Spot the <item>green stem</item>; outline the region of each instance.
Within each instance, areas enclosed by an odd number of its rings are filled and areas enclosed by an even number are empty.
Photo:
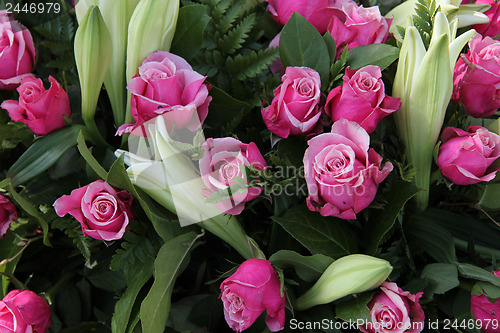
[[[199,223],[202,227],[223,240],[231,246],[246,259],[257,258],[265,259],[264,255],[257,245],[254,240],[247,236],[236,217],[227,215],[221,215]]]

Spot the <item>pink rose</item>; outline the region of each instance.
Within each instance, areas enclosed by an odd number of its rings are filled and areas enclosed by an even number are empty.
[[[66,120],[64,116],[69,118],[71,114],[70,102],[67,94],[61,86],[53,77],[49,76],[49,80],[51,84],[50,88],[46,90],[41,79],[36,79],[32,77],[25,77],[17,89],[20,95],[19,101],[7,100],[2,103],[1,107],[7,110],[12,120],[21,122],[27,125],[28,128],[38,135],[45,135],[57,129],[64,127]]]
[[[284,329],[285,313],[285,297],[280,295],[281,284],[276,271],[274,270],[269,261],[261,259],[249,259],[243,262],[233,275],[223,281],[220,286],[221,292],[220,297],[223,303],[224,309],[224,316],[229,326],[236,332],[240,332],[250,327],[263,312],[268,311],[265,320],[270,331],[275,332]]]
[[[342,6],[345,4],[354,4],[353,0],[266,0],[268,4],[267,10],[271,13],[276,22],[283,26],[286,24],[294,12],[297,12],[305,18],[323,35],[327,30],[327,27],[332,16],[338,16],[343,17],[345,16],[342,11]]]
[[[274,97],[270,106],[261,110],[262,115],[264,122],[270,131],[283,138],[287,138],[290,134],[295,135],[306,134],[312,130],[318,122],[321,115],[321,111],[319,105],[321,94],[321,87],[320,76],[315,70],[305,67],[287,67],[285,73],[282,77],[282,84],[274,90]]]
[[[452,99],[454,103],[461,102],[465,107],[467,113],[474,117],[487,117],[493,115],[500,106],[500,42],[488,37],[482,39],[481,35],[477,34],[469,41],[469,50],[467,54],[462,54],[455,67],[453,81],[454,85]]]
[[[208,96],[210,86],[203,83],[206,77],[194,71],[190,65],[181,57],[165,51],[157,51],[149,55],[139,68],[139,75],[132,78],[126,87],[131,93],[131,112],[136,123],[130,123],[120,126],[117,133],[119,135],[133,131],[147,121],[159,115],[163,115],[169,128],[187,128],[194,131],[199,128],[207,116],[209,103],[212,98]]]
[[[440,145],[437,163],[442,174],[454,183],[458,185],[467,185],[494,179],[498,168],[490,167],[495,160],[500,156],[500,136],[480,126],[472,126],[468,128],[468,132],[457,128],[449,127],[445,128],[441,136],[442,144]]]
[[[49,305],[38,295],[31,291],[18,289],[10,292],[0,302],[0,331],[3,333],[46,333],[51,324],[51,310]]]
[[[245,144],[234,138],[227,137],[225,138],[207,139],[203,145],[204,153],[199,162],[200,170],[203,181],[208,188],[203,192],[204,196],[209,197],[215,192],[226,190],[231,193],[231,196],[215,204],[222,212],[233,215],[237,215],[241,213],[244,208],[246,202],[253,200],[261,194],[263,188],[255,187],[243,188],[240,184],[235,182],[235,178],[240,178],[248,183],[248,177],[243,173],[242,166],[250,166],[260,169],[264,169],[267,165],[264,159],[255,143]]]
[[[12,221],[18,218],[17,211],[15,207],[7,198],[2,195],[0,195],[0,238],[4,236],[8,230],[10,225]]]
[[[318,211],[324,216],[333,216],[345,219],[355,219],[357,214],[372,202],[378,189],[378,184],[382,182],[392,170],[394,165],[387,161],[381,170],[382,157],[373,150],[369,148],[370,138],[368,134],[361,126],[354,122],[342,119],[333,124],[331,133],[324,133],[310,139],[303,159],[304,165],[304,174],[310,196],[306,200],[309,210]]]
[[[357,326],[363,333],[417,333],[422,331],[424,327],[424,322],[425,316],[418,299],[424,294],[420,292],[415,295],[410,294],[410,293],[399,288],[396,283],[388,282],[384,282],[380,287],[380,291],[375,295],[367,305],[370,310],[371,322]]]
[[[373,132],[378,124],[383,118],[397,110],[401,106],[400,99],[391,97],[385,94],[385,87],[383,82],[380,67],[369,65],[358,70],[347,68],[343,80],[343,85],[332,90],[328,95],[325,109],[326,113],[330,115],[334,122],[342,118],[356,122],[369,133]]]
[[[0,10],[0,89],[5,90],[12,90],[16,88],[24,77],[28,76],[32,76],[31,72],[35,61],[35,50],[33,40],[29,31],[12,17],[6,10]]]
[[[494,38],[498,37],[500,34],[500,3],[494,0],[477,0],[474,4],[487,4],[491,6],[488,10],[483,13],[489,18],[490,22],[486,24],[477,24],[473,26],[476,31],[483,36],[488,36]]]
[[[493,302],[489,302],[487,295],[481,294],[483,295],[471,295],[471,310],[473,315],[476,320],[481,322],[481,326],[484,333],[498,333],[500,330],[500,302],[498,299]],[[499,277],[500,277],[500,271],[493,271],[492,273]]]
[[[385,19],[380,13],[378,6],[366,8],[353,4],[342,6],[346,17],[333,16],[328,26],[328,30],[335,41],[337,48],[337,60],[347,44],[349,50],[358,46],[381,43],[385,43],[388,37],[390,25],[393,19]]]
[[[132,209],[133,196],[125,190],[119,191],[102,180],[98,180],[81,188],[73,190],[70,195],[65,195],[55,201],[53,205],[57,214],[61,217],[69,213],[71,215],[80,222],[83,234],[99,240],[109,241],[121,238],[127,228],[130,219],[135,219]]]

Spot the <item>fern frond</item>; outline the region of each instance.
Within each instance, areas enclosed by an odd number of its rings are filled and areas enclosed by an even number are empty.
[[[227,33],[231,27],[232,27],[234,22],[240,17],[241,9],[242,11],[242,6],[238,3],[237,3],[227,10],[218,22],[215,23],[215,24],[217,31],[223,34]]]
[[[229,54],[233,54],[237,50],[241,49],[242,45],[249,36],[249,34],[254,26],[256,22],[255,18],[255,14],[251,14],[243,19],[239,25],[232,29],[225,35],[220,43],[220,45],[223,51]]]
[[[125,232],[124,237],[125,241],[121,243],[122,248],[116,250],[116,252],[113,256],[110,266],[111,270],[120,270],[128,266],[140,264],[150,260],[155,257],[155,251],[151,241],[147,237],[135,234],[131,232]]]
[[[234,77],[239,80],[255,77],[263,71],[267,69],[272,62],[277,59],[278,53],[276,49],[270,49],[265,50],[253,51],[246,54],[238,54],[234,59],[229,57],[227,58],[226,63],[226,67],[230,75]]]

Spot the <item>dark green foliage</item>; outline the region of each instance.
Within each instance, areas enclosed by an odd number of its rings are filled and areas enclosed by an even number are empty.
[[[206,6],[208,14],[212,19],[206,27],[202,46],[198,55],[193,59],[192,64],[195,70],[208,77],[208,81],[236,98],[244,100],[251,96],[255,96],[257,87],[251,79],[259,77],[277,57],[277,51],[266,49],[268,45],[263,45],[259,40],[262,34],[258,26],[263,15],[264,5],[255,3],[249,4],[255,8],[244,8],[244,1],[230,0],[200,0],[197,2]],[[185,2],[188,4],[193,2]]]

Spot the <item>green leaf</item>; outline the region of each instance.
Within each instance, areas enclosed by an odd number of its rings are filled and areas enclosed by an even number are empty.
[[[304,203],[289,210],[281,217],[273,217],[273,220],[279,224],[292,236],[314,254],[322,254],[336,259],[345,255],[356,253],[357,249],[357,241],[353,231],[347,221],[342,220],[330,217],[322,217],[319,213],[309,211]]]
[[[0,272],[13,274],[21,255],[17,255],[21,250],[25,244],[25,241],[18,235],[13,232],[7,232],[0,240],[0,261],[6,260],[0,267]],[[1,279],[2,281],[2,292],[1,296],[2,298],[8,293],[9,280],[8,276],[2,275]]]
[[[96,287],[104,290],[111,291],[117,291],[122,289],[126,287],[125,277],[122,271],[115,271],[111,270],[109,266],[111,261],[111,257],[106,260],[100,262],[89,271],[86,275],[90,282]]]
[[[298,276],[305,281],[310,282],[315,282],[334,260],[332,258],[319,254],[311,256],[303,256],[294,251],[284,250],[280,250],[272,255],[268,260],[276,267],[283,269],[290,266],[294,268]]]
[[[370,322],[370,312],[366,304],[373,298],[374,292],[368,292],[364,293],[357,297],[341,303],[337,304],[336,309],[336,317],[341,319],[347,322],[357,322],[358,319],[364,322]]]
[[[279,48],[280,57],[285,67],[290,66],[302,66],[309,67],[316,70],[320,75],[323,86],[328,83],[330,62],[330,58],[327,46],[323,38],[315,27],[299,14],[295,12],[288,21],[281,32]]]
[[[142,325],[143,332],[154,333],[160,333],[164,332],[166,323],[168,318],[171,304],[171,296],[176,278],[183,270],[189,259],[190,250],[192,250],[199,235],[193,232],[189,232],[166,242],[159,251],[154,264],[154,268],[155,280],[148,294],[141,304],[140,316]]]
[[[251,14],[243,19],[240,24],[235,27],[228,32],[223,38],[220,46],[224,52],[228,54],[232,54],[236,51],[240,49],[245,41],[248,37],[250,33],[256,22],[255,14]]]
[[[112,333],[125,333],[130,319],[131,313],[137,298],[139,292],[152,275],[153,271],[153,259],[152,259],[140,264],[129,266],[125,273],[127,282],[127,288],[115,305],[115,310],[111,322]]]
[[[77,146],[80,153],[85,160],[101,179],[106,179],[107,177],[107,173],[106,171],[95,158],[90,151],[86,145],[84,136],[82,132],[79,132],[77,140],[78,144]]]
[[[370,220],[367,226],[367,234],[369,235],[368,242],[367,253],[371,254],[375,254],[381,241],[384,236],[393,226],[396,219],[406,203],[410,199],[420,190],[410,183],[402,181],[400,181],[393,185],[397,191],[392,191],[383,198],[387,201],[387,204],[382,211],[378,211],[371,216],[370,215]]]
[[[328,30],[323,36],[323,40],[324,40],[329,54],[330,60],[330,65],[332,65],[335,61],[336,55],[336,51],[337,51],[335,42],[330,32]]]
[[[49,168],[69,149],[75,145],[78,134],[84,127],[80,125],[74,125],[54,132],[44,137],[37,141],[31,146],[24,153],[11,167],[7,173],[7,177],[11,178],[13,186],[23,184],[44,172]]]
[[[429,284],[426,290],[426,295],[430,298],[434,293],[439,294],[443,294],[459,285],[458,274],[456,265],[452,264],[437,263],[433,263],[425,266],[421,274],[421,278],[428,280]]]
[[[454,264],[456,261],[455,249],[452,236],[446,229],[437,224],[431,219],[422,214],[423,215],[414,215],[408,222],[406,229],[408,237],[412,242],[420,247],[430,255],[438,262]]]
[[[206,27],[211,18],[206,14],[206,6],[199,4],[195,4],[191,5],[180,7],[175,35],[171,47],[171,52],[180,56],[189,61],[198,53],[203,41],[203,34]]]
[[[255,77],[265,70],[267,70],[270,64],[277,59],[278,55],[277,49],[265,49],[263,50],[253,51],[243,54],[237,54],[234,58],[228,57],[225,62],[225,66],[229,74],[239,80],[243,80],[246,78],[250,78]]]
[[[457,263],[457,267],[460,275],[465,278],[473,279],[490,283],[495,286],[500,287],[500,278],[494,274],[486,270],[476,266],[470,264],[464,263]]]
[[[399,48],[386,44],[373,44],[369,45],[364,45],[356,47],[348,51],[347,63],[351,68],[358,69],[364,67],[368,65],[374,65],[378,66],[383,70],[393,63],[399,56]]]
[[[32,217],[41,225],[43,233],[43,243],[48,246],[50,246],[50,242],[48,236],[49,224],[45,219],[42,212],[35,207],[32,203],[23,197],[23,196],[16,192],[9,178],[1,182],[2,187],[7,187],[9,192],[13,198],[17,203],[26,213]]]
[[[492,183],[486,185],[482,196],[478,204],[482,209],[489,210],[500,210],[500,183]]]

